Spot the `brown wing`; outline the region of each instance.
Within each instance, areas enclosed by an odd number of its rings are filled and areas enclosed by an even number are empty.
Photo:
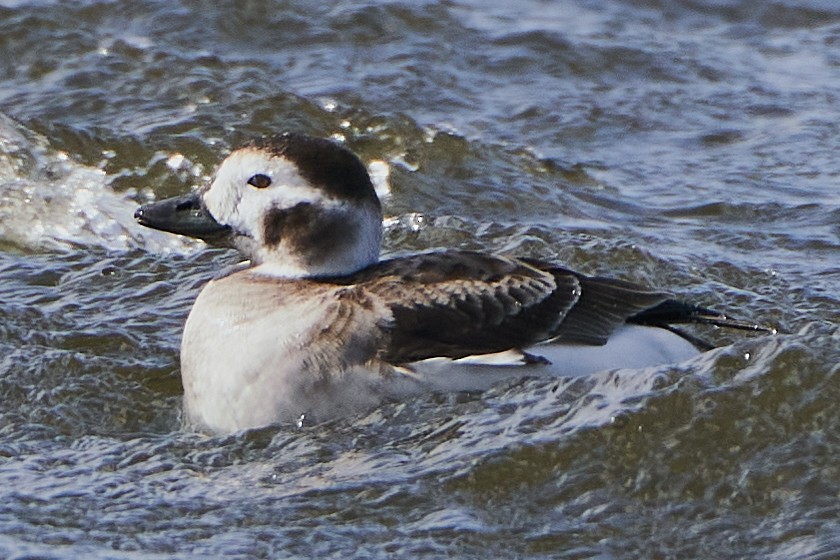
[[[667,293],[651,290],[637,284],[605,277],[591,277],[538,260],[523,258],[522,261],[538,269],[560,275],[573,275],[579,280],[581,287],[581,296],[555,333],[557,339],[564,342],[597,345],[604,344],[615,329],[625,323],[633,316],[653,308],[666,301],[671,296]]]
[[[401,363],[437,356],[456,358],[526,346],[551,337],[580,295],[580,283],[574,275],[542,271],[519,260],[467,252],[447,252],[416,255],[382,262],[352,276],[334,280],[349,286],[364,284],[365,292],[378,299],[391,311],[391,321],[384,326],[389,342],[379,355],[388,362]]]
[[[590,277],[555,267],[545,269],[556,274],[574,274],[581,284],[581,296],[554,334],[558,341],[594,345],[603,345],[616,328],[626,323],[631,317],[655,307],[668,299],[669,294],[662,292],[652,291],[638,285],[610,278]]]
[[[383,326],[387,342],[378,355],[391,363],[402,363],[438,356],[456,358],[523,347],[554,338],[564,342],[598,345],[605,343],[610,334],[630,317],[665,300],[668,294],[650,291],[630,283],[605,278],[591,277],[535,260],[515,259],[470,252],[451,251],[416,255],[384,261],[350,276],[329,281],[348,286],[348,296],[358,288],[391,311],[391,320]]]

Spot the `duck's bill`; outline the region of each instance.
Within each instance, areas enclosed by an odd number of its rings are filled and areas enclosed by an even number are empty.
[[[207,241],[218,241],[225,237],[230,231],[230,227],[219,223],[212,217],[196,193],[191,193],[186,195],[171,198],[143,205],[137,209],[134,215],[137,222],[144,226],[163,231],[201,239]]]

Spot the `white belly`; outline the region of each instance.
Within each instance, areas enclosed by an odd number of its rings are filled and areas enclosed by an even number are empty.
[[[676,334],[661,328],[631,325],[627,325],[615,332],[604,346],[558,345],[547,344],[533,347],[529,351],[543,356],[552,362],[552,373],[567,376],[582,375],[608,369],[626,368],[637,369],[658,365],[683,361],[698,355],[699,351],[688,341]]]
[[[547,343],[528,348],[526,352],[532,356],[544,358],[548,363],[523,363],[521,354],[512,352],[469,357],[458,360],[435,358],[415,363],[410,366],[415,375],[430,387],[437,390],[482,390],[502,380],[517,376],[551,375],[561,377],[572,377],[588,375],[596,372],[617,369],[640,369],[653,366],[684,361],[698,355],[699,351],[690,342],[671,332],[660,328],[628,325],[615,332],[604,346],[570,345]]]

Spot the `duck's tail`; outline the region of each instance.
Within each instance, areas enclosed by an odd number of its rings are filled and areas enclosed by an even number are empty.
[[[720,312],[672,299],[668,299],[657,305],[641,312],[627,319],[628,323],[651,326],[667,329],[684,338],[693,344],[701,350],[708,350],[715,347],[711,344],[674,326],[680,324],[706,324],[718,327],[729,328],[774,334],[778,331],[774,328],[732,318]]]

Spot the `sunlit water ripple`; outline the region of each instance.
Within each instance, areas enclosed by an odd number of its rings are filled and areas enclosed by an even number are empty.
[[[840,549],[840,328],[840,165],[840,97],[840,8],[826,1],[589,2],[248,3],[83,1],[67,4],[50,1],[0,0],[0,520],[0,558],[386,557],[531,558],[836,558]],[[587,378],[510,381],[481,394],[434,395],[321,425],[277,426],[219,438],[185,432],[180,425],[179,337],[185,317],[201,285],[238,256],[139,228],[131,219],[136,204],[201,185],[227,150],[245,138],[289,128],[337,138],[374,168],[385,197],[387,254],[454,246],[552,259],[589,273],[605,273],[663,288],[780,329],[773,338],[704,331],[720,348],[686,363],[638,371],[604,372]]]

